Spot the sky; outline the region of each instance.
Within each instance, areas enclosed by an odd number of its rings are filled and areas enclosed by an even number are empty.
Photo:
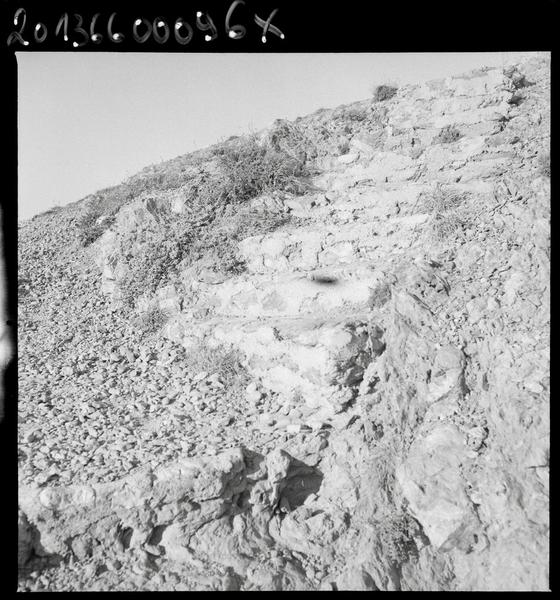
[[[102,188],[117,184],[145,167],[237,135],[264,128],[277,118],[293,119],[321,108],[330,108],[371,97],[374,85],[417,83],[461,73],[482,66],[501,66],[515,59],[519,53],[318,53],[314,54],[124,53],[44,53],[16,53],[18,65],[18,216],[20,221],[53,207],[76,201]]]

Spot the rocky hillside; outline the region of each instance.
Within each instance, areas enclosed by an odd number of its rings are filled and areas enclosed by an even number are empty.
[[[237,138],[144,170],[123,184],[19,225],[19,556],[20,590],[548,590],[550,154],[550,62],[537,57],[505,69],[486,69],[417,86],[379,88],[371,99],[272,125],[255,136]]]

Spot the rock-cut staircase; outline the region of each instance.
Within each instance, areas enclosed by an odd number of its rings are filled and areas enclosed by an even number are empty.
[[[160,307],[175,314],[165,326],[165,335],[188,348],[203,340],[211,346],[231,346],[241,350],[253,375],[267,388],[279,393],[285,399],[302,398],[308,407],[322,411],[326,415],[339,412],[355,398],[365,369],[384,349],[382,329],[376,326],[371,297],[377,289],[390,285],[395,265],[423,256],[423,235],[430,215],[423,212],[418,200],[438,182],[477,194],[487,193],[491,187],[480,174],[480,160],[491,176],[505,160],[500,153],[490,154],[484,146],[486,137],[499,131],[512,108],[513,83],[498,70],[474,72],[470,78],[454,79],[403,89],[389,103],[381,142],[368,144],[363,135],[351,138],[346,155],[323,157],[309,193],[299,197],[285,196],[280,203],[304,224],[284,227],[268,234],[242,240],[239,250],[246,265],[246,273],[229,279],[205,279],[189,269],[182,278],[194,302],[184,307],[174,287],[158,290]],[[460,139],[451,143],[437,144],[437,137],[448,124],[460,128]],[[256,200],[266,207],[267,197]],[[269,200],[278,204],[278,197]]]
[[[323,416],[339,412],[355,398],[366,367],[383,351],[382,330],[371,321],[371,299],[373,291],[385,283],[385,270],[373,260],[376,247],[375,222],[370,213],[392,212],[391,197],[384,210],[379,204],[372,210],[379,196],[371,193],[369,204],[364,199],[362,190],[355,188],[355,193],[348,193],[345,200],[329,189],[304,196],[298,200],[303,208],[292,211],[305,219],[306,226],[292,229],[285,228],[266,235],[246,239],[241,244],[241,253],[247,265],[247,273],[215,284],[192,280],[191,287],[198,301],[185,312],[177,315],[166,325],[165,334],[188,347],[203,339],[211,345],[232,346],[242,351],[252,374],[267,388],[280,394],[286,400],[297,397],[309,407],[320,411]],[[394,230],[413,232],[418,219],[411,221],[405,217],[396,217],[393,224]],[[337,201],[328,204],[328,211],[318,202],[338,197]],[[395,236],[395,244],[398,249],[406,238]]]
[[[159,308],[144,322],[109,299],[122,290],[128,267],[167,267],[179,260],[172,220],[179,218],[204,228],[210,220],[193,195],[202,162],[211,173],[213,149],[157,166],[123,186],[133,196],[100,239],[84,249],[77,225],[99,197],[37,217],[21,229],[20,399],[19,559],[24,589],[185,590],[548,590],[549,353],[549,62],[537,58],[516,68],[481,70],[458,77],[403,88],[384,102],[365,101],[274,125],[261,136],[262,143],[304,141],[312,176],[306,192],[299,196],[277,191],[252,199],[250,210],[280,218],[276,230],[242,239],[237,249],[246,269],[236,276],[211,271],[204,259],[183,269],[153,294],[142,294],[144,281],[134,281],[138,312]],[[221,377],[222,346],[242,357],[254,381]],[[170,190],[165,185],[188,179],[183,187]]]

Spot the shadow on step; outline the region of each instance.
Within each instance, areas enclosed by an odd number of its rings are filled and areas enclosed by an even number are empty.
[[[336,277],[327,275],[312,275],[311,280],[315,283],[317,283],[323,285],[334,285],[338,283],[338,281]]]

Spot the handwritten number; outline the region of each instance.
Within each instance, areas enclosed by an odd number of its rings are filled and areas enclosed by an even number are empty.
[[[153,23],[144,18],[135,19],[132,32],[134,40],[139,43],[145,43],[151,35],[158,44],[163,44],[167,42],[170,36],[170,25],[162,18],[157,16]],[[100,44],[105,36],[94,31],[100,13],[94,14],[89,27],[89,33],[83,27],[84,22],[81,14],[73,13],[76,24],[72,29],[73,33],[78,35],[78,41],[73,40],[72,45],[76,48],[85,46],[89,40],[96,44]],[[245,26],[231,23],[236,8],[247,5],[245,0],[233,0],[227,12],[225,19],[225,32],[229,38],[238,40],[246,36],[247,30]],[[19,8],[14,15],[14,26],[19,29],[10,33],[6,42],[8,46],[17,43],[27,47],[30,43],[22,37],[27,18],[25,9]],[[285,39],[283,32],[271,22],[279,10],[275,8],[266,20],[254,13],[254,21],[262,30],[261,41],[266,44],[269,32],[281,39]],[[204,40],[208,42],[218,38],[218,31],[211,17],[206,13],[199,11],[196,14],[196,28],[205,33]],[[194,35],[193,27],[179,16],[175,22],[173,30],[176,42],[182,45],[190,43]],[[55,29],[55,36],[62,34],[64,41],[68,42],[69,15],[65,12],[60,18]],[[123,42],[125,38],[124,34],[113,31],[113,23],[117,13],[113,12],[110,16],[107,25],[107,33],[112,42],[117,43]],[[38,22],[34,27],[33,37],[36,43],[43,43],[46,39],[48,34],[47,25]],[[138,30],[143,24],[146,29],[144,35],[139,35]]]
[[[192,39],[194,34],[193,30],[189,23],[185,21],[180,17],[175,21],[174,32],[175,39],[179,44],[184,45],[188,44]],[[185,37],[181,36],[180,30],[183,26],[187,31],[187,36]]]
[[[74,41],[73,44],[74,47],[80,47],[86,45],[89,40],[89,34],[81,27],[83,24],[83,17],[79,14],[75,13],[74,16],[77,21],[77,25],[74,27],[73,31],[81,35],[84,41],[78,42]]]
[[[103,40],[103,35],[94,31],[97,20],[99,18],[100,14],[101,13],[96,13],[93,17],[91,22],[90,25],[90,38],[93,43],[98,44]]]
[[[153,36],[155,41],[159,44],[163,44],[169,39],[170,31],[169,27],[166,21],[159,17],[157,17],[153,23]],[[159,32],[159,28],[163,28],[164,30],[163,36]]]
[[[227,13],[225,21],[225,25],[226,33],[230,38],[235,39],[240,39],[244,37],[246,33],[246,28],[241,25],[236,25],[230,26],[230,20],[232,16],[233,12],[238,5],[245,5],[245,2],[242,0],[235,0],[231,5]]]
[[[112,27],[114,19],[117,13],[113,12],[109,18],[107,29],[109,38],[110,38],[112,42],[117,43],[121,43],[124,39],[124,35],[121,33],[113,33]]]
[[[271,24],[272,20],[277,13],[279,9],[274,9],[266,21],[262,20],[256,13],[254,18],[256,24],[260,26],[263,30],[261,39],[262,43],[266,43],[267,39],[267,35],[268,31],[276,35],[282,39],[286,39],[284,35],[278,28]]]
[[[78,22],[72,31],[78,34],[83,38],[81,42],[73,41],[72,45],[77,48],[86,45],[89,40],[89,34],[82,28],[83,20],[80,14],[74,13],[74,19]],[[69,14],[65,12],[59,20],[55,31],[55,35],[59,35],[62,30],[64,41],[69,41],[68,31],[69,21]]]
[[[139,43],[145,43],[148,39],[152,33],[152,26],[150,22],[145,18],[139,18],[134,21],[133,27],[133,39]],[[138,35],[138,27],[143,24],[148,29],[142,36]]]
[[[40,22],[36,24],[34,32],[34,38],[37,43],[41,43],[46,39],[47,35],[47,28],[44,24]],[[43,31],[41,35],[40,36],[39,31]]]
[[[55,35],[59,35],[60,31],[63,30],[63,37],[65,41],[68,41],[68,13],[64,13],[61,18],[60,18],[55,31]]]
[[[16,41],[20,42],[21,44],[25,46],[29,45],[29,42],[23,39],[22,34],[25,26],[26,20],[26,11],[21,8],[15,12],[14,19],[14,25],[19,27],[19,31],[10,33],[7,39],[7,44],[8,46],[12,44]],[[19,25],[21,15],[21,25]]]
[[[204,36],[205,41],[209,42],[217,38],[218,34],[217,30],[210,16],[200,11],[196,13],[196,25],[199,30],[204,31],[210,31],[211,33]]]

